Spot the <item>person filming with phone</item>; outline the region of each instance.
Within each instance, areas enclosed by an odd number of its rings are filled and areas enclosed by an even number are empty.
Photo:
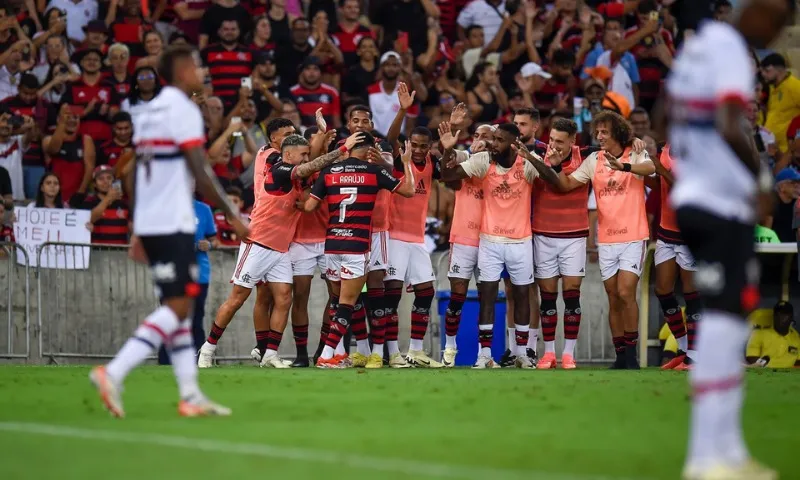
[[[76,193],[70,200],[71,207],[80,209],[91,210],[91,217],[87,228],[92,231],[91,239],[92,243],[109,244],[120,244],[124,245],[129,243],[130,223],[130,214],[129,207],[123,193],[121,181],[115,178],[114,169],[107,165],[100,165],[94,169],[93,175],[94,183],[94,192],[89,194]]]

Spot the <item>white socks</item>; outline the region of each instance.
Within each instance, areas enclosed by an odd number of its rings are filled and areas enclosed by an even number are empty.
[[[417,339],[410,339],[409,348],[409,350],[419,351],[423,350],[423,340]]]
[[[676,339],[678,344],[678,348],[685,353],[688,349],[688,335],[685,335],[681,337]]]
[[[536,328],[535,329],[531,329],[529,332],[529,337],[528,341],[527,348],[533,349],[535,351],[537,350],[538,342],[539,330],[540,329]]]
[[[445,349],[446,348],[448,348],[457,349],[456,340],[456,336],[454,336],[446,335]]]
[[[341,338],[335,350],[335,355],[343,355],[347,353],[344,347],[343,340],[345,339]]]
[[[180,327],[175,333],[171,340],[171,344],[168,348],[173,369],[178,385],[181,399],[185,399],[202,396],[198,383],[198,370],[196,358],[194,352],[194,347],[191,329],[192,319],[187,319],[180,323]]]
[[[389,355],[391,356],[399,353],[398,341],[396,340],[392,341],[390,340],[386,342],[388,349]]]
[[[569,355],[574,356],[574,350],[577,340],[573,339],[565,339],[564,347],[562,352],[562,356],[565,354]]]
[[[132,337],[128,339],[116,356],[106,367],[108,375],[118,384],[122,383],[126,377],[134,368],[142,363],[168,339],[178,328],[179,320],[172,310],[165,306],[161,306],[149,316],[145,320],[137,329]]]
[[[331,346],[325,345],[321,354],[320,358],[327,360],[333,358],[335,351]]]
[[[380,344],[374,343],[372,349],[372,354],[376,354],[383,358],[384,352],[384,344]]]
[[[555,353],[555,341],[545,341],[544,343],[545,349],[545,353]]]
[[[507,347],[513,354],[516,350],[516,327],[507,327]]]
[[[698,327],[697,349],[694,366],[690,373],[690,378],[693,394],[689,448],[687,465],[703,470],[717,464],[740,465],[748,459],[749,455],[743,439],[741,425],[741,410],[743,399],[743,352],[751,329],[744,319],[730,313],[706,310]]]
[[[369,341],[366,339],[362,340],[357,340],[357,352],[362,355],[367,356],[369,356],[371,352],[370,349],[369,345]]]

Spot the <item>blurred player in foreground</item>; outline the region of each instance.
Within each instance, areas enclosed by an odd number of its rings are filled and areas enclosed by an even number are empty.
[[[162,54],[158,70],[167,85],[151,102],[132,108],[136,148],[140,155],[136,166],[135,191],[134,227],[131,254],[137,260],[149,262],[161,305],[143,322],[110,363],[93,369],[89,377],[96,387],[106,408],[116,417],[124,417],[124,411],[120,395],[125,377],[164,344],[169,352],[181,395],[178,409],[180,416],[231,415],[231,410],[209,401],[199,389],[191,328],[191,308],[194,298],[199,292],[194,246],[195,219],[193,204],[193,186],[195,182],[199,192],[231,218],[235,233],[241,238],[248,236],[248,229],[234,213],[233,209],[210,169],[204,147],[205,142],[202,114],[191,98],[192,93],[203,90],[203,77],[197,52],[189,47],[169,48]]]
[[[696,284],[705,302],[696,345],[697,357],[690,375],[693,397],[689,447],[683,478],[687,480],[771,480],[779,477],[776,472],[752,460],[743,439],[741,424],[744,370],[741,356],[751,329],[744,317],[759,304],[759,264],[754,252],[753,231],[762,201],[772,192],[772,178],[768,167],[761,164],[746,117],[748,101],[754,97],[754,72],[749,49],[765,49],[795,15],[795,0],[739,0],[732,24],[708,22],[687,42],[673,64],[673,70],[667,82],[670,145],[675,161],[676,179],[671,194],[683,239],[697,261]]]

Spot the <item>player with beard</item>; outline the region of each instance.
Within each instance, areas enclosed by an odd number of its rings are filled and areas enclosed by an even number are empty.
[[[346,354],[336,354],[336,350],[349,325],[355,304],[365,283],[370,254],[372,217],[377,191],[386,190],[408,197],[414,197],[413,175],[410,169],[411,149],[408,144],[402,159],[405,174],[402,180],[395,178],[383,168],[366,161],[375,139],[367,133],[359,133],[352,136],[361,139],[353,148],[350,158],[324,170],[314,185],[310,197],[299,205],[307,212],[318,208],[322,200],[326,200],[330,216],[325,248],[327,261],[326,275],[333,285],[333,292],[339,299],[335,316],[321,356],[316,363],[319,368],[342,368],[349,365]]]
[[[433,284],[435,277],[432,264],[424,243],[427,210],[433,181],[441,178],[439,160],[430,154],[433,138],[432,133],[426,127],[417,127],[410,133],[411,171],[416,193],[410,198],[392,197],[389,212],[389,230],[388,253],[389,264],[385,278],[385,296],[386,314],[388,318],[386,338],[390,356],[389,365],[395,367],[404,367],[405,363],[424,368],[441,368],[443,364],[430,358],[423,350],[423,342],[428,326],[434,293]],[[397,310],[401,299],[404,283],[412,286],[415,296],[411,314],[411,338],[405,361],[399,351],[397,340],[399,320]],[[414,104],[414,92],[409,93],[408,87],[401,82],[398,88],[400,107],[387,135],[387,141],[395,146],[408,109]],[[395,175],[404,177],[402,160],[398,156],[395,160]]]
[[[689,376],[693,393],[689,448],[683,476],[684,480],[772,480],[778,478],[778,473],[755,462],[750,456],[742,435],[741,419],[744,371],[742,356],[750,331],[746,315],[759,304],[759,265],[754,250],[754,224],[770,210],[769,199],[774,187],[769,166],[761,163],[747,119],[747,102],[753,98],[755,73],[750,52],[767,48],[780,34],[784,26],[795,18],[796,0],[739,0],[731,24],[707,21],[694,36],[685,42],[672,67],[672,72],[667,81],[670,146],[675,155],[677,176],[669,197],[677,213],[681,235],[697,261],[695,281],[704,301],[696,348],[698,355]]]
[[[639,315],[636,295],[639,278],[643,268],[649,231],[645,209],[644,176],[652,175],[656,169],[646,152],[636,153],[632,151],[632,127],[624,118],[614,112],[602,111],[593,118],[592,129],[602,150],[590,155],[572,173],[558,172],[520,145],[520,153],[532,162],[542,179],[555,186],[560,192],[565,193],[581,188],[591,181],[593,185],[598,207],[598,238],[601,275],[609,300],[609,320],[617,355],[613,369],[638,369],[637,351]]]
[[[402,72],[401,57],[397,52],[389,51],[380,56],[380,64],[381,80],[371,85],[368,89],[369,106],[373,116],[373,122],[377,131],[388,138],[390,128],[402,108],[399,96],[400,86],[404,83],[399,81],[399,77]],[[416,119],[419,113],[419,107],[412,102],[405,111],[397,133],[411,131],[416,125]]]
[[[512,119],[520,131],[520,140],[527,146],[529,150],[534,151],[541,156],[545,154],[547,145],[537,140],[535,136],[540,127],[540,115],[538,110],[531,108],[522,108],[514,111]],[[536,350],[537,346],[540,323],[539,290],[535,282],[530,287],[530,300],[531,308],[530,333],[526,350],[526,354],[535,364],[538,360]],[[507,305],[507,316],[508,348],[499,362],[501,367],[513,367],[516,363],[516,356],[512,351],[511,346],[515,344],[515,327],[512,314],[514,307],[514,297],[510,282],[504,274]],[[533,214],[533,204],[531,210]]]
[[[492,368],[496,367],[491,355],[494,320],[494,305],[497,298],[500,276],[504,267],[508,270],[515,299],[514,309],[516,354],[516,365],[521,368],[535,368],[535,364],[526,355],[529,334],[530,310],[529,296],[530,284],[534,282],[530,218],[530,197],[537,172],[530,162],[517,156],[514,144],[518,142],[519,130],[514,124],[500,124],[495,131],[489,151],[473,155],[466,161],[451,168],[449,162],[443,174],[444,181],[456,181],[470,178],[481,179],[484,193],[484,207],[481,221],[478,260],[481,300],[479,332],[480,352],[474,368]],[[453,148],[458,138],[457,134],[446,133],[441,139],[445,157],[449,159],[454,155]]]

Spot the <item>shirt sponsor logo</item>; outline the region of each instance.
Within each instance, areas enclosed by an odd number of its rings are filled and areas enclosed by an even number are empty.
[[[598,191],[599,197],[617,196],[624,195],[627,189],[626,185],[621,184],[612,178],[605,187]]]
[[[333,228],[330,229],[332,235],[339,237],[353,237],[354,235],[353,231],[349,229]]]
[[[492,196],[504,200],[516,200],[521,199],[521,191],[512,189],[506,180],[504,180],[503,183],[492,189]]]
[[[466,191],[468,195],[472,196],[476,199],[483,200],[484,196],[483,189],[481,188],[469,187],[468,186]]]
[[[415,194],[420,195],[426,195],[427,191],[425,185],[424,180],[421,179],[416,185]]]

